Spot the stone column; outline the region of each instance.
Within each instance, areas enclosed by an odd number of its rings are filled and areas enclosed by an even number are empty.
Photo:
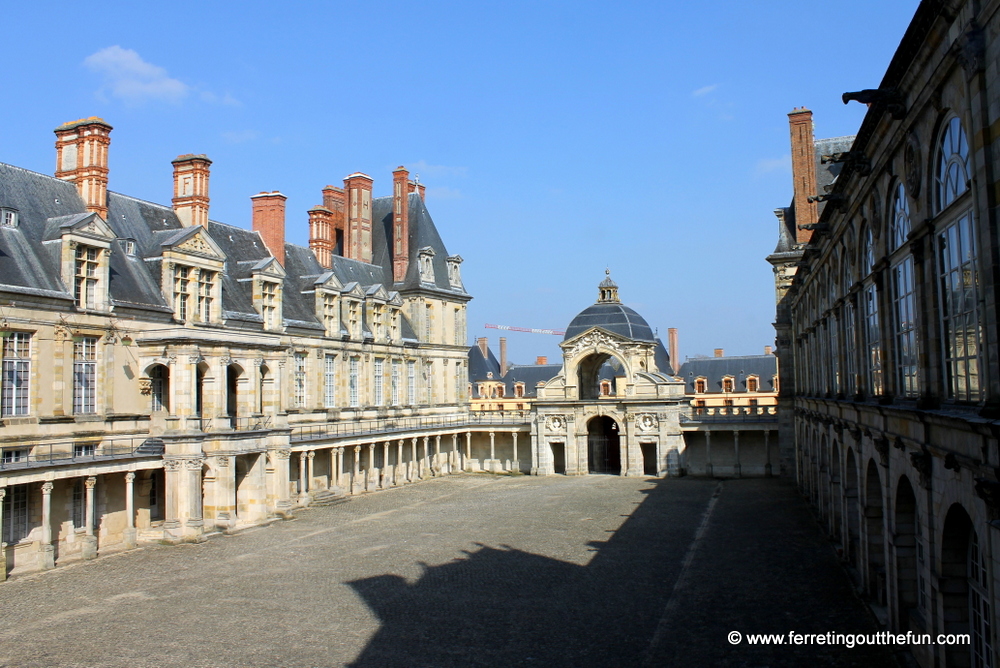
[[[735,430],[733,433],[734,437],[734,451],[735,457],[734,474],[737,478],[741,477],[741,467],[739,443],[739,431]]]
[[[433,470],[436,476],[442,474],[442,469],[440,461],[440,442],[441,438],[440,435],[435,435],[435,450],[433,466]]]
[[[418,451],[418,440],[416,436],[411,439],[411,460],[409,463],[409,479],[412,481],[416,480],[420,478]]]
[[[137,544],[137,532],[135,526],[134,489],[135,472],[127,472],[124,477],[125,481],[126,523],[126,528],[124,532],[124,541],[126,548],[134,548]]]
[[[47,570],[55,567],[54,560],[54,547],[52,543],[51,514],[51,493],[53,489],[53,482],[45,482],[41,485],[42,497],[42,538],[39,550],[40,552],[39,562],[42,570]]]
[[[389,464],[389,450],[391,442],[386,440],[383,444],[383,460],[380,474],[381,482],[380,487],[384,489],[392,485],[391,468]]]
[[[184,461],[185,469],[185,481],[188,493],[187,498],[187,508],[182,510],[182,516],[186,515],[183,534],[185,540],[199,542],[203,540],[203,531],[204,525],[202,503],[202,478],[201,474],[203,462],[201,459],[189,459]]]
[[[274,489],[274,505],[276,514],[287,517],[291,515],[292,502],[289,495],[290,467],[290,461],[291,451],[287,449],[269,451],[269,463],[273,467],[272,482]]]
[[[769,446],[769,436],[770,430],[764,430],[764,442],[766,462],[765,465],[765,475],[770,478],[772,474],[771,459],[771,454]]]
[[[365,485],[365,490],[370,491],[374,486],[372,479],[374,467],[374,455],[375,443],[371,443],[369,446],[369,457],[368,466],[366,470]]]
[[[300,503],[304,502],[308,499],[308,495],[307,462],[307,456],[306,452],[298,452],[299,466],[299,499]]]
[[[314,450],[310,450],[308,453],[308,463],[307,484],[307,488],[311,488],[314,477],[314,464],[315,454],[316,454]]]
[[[520,472],[519,462],[518,458],[517,449],[518,434],[516,431],[512,433],[513,449],[511,465],[511,470],[514,472]]]
[[[5,581],[7,576],[6,555],[6,548],[7,544],[2,540],[4,535],[3,526],[3,509],[6,492],[6,487],[0,487],[0,582]]]
[[[706,461],[706,475],[710,477],[714,475],[711,454],[711,432],[707,431],[705,433]]]
[[[465,433],[466,439],[465,461],[463,463],[463,469],[467,471],[471,471],[471,442],[472,432],[470,431]]]
[[[82,555],[84,559],[94,559],[97,555],[97,540],[94,531],[94,489],[96,485],[96,477],[90,476],[85,479],[85,535],[82,541]]]
[[[165,541],[174,541],[179,539],[181,526],[179,511],[180,472],[182,464],[180,460],[170,459],[163,462],[164,475],[164,483],[165,503],[163,528]]]
[[[452,447],[451,454],[449,458],[449,473],[454,473],[458,470],[460,470],[459,455],[457,442],[459,434],[455,433],[452,436]]]
[[[431,473],[430,467],[429,442],[429,437],[425,436],[423,438],[423,457],[421,461],[421,479],[428,477]]]
[[[343,456],[344,454],[342,446],[341,448],[336,448],[331,450],[332,460],[332,465],[335,466],[335,484],[338,488],[342,488],[343,464]]]
[[[404,457],[404,440],[400,438],[397,442],[397,459],[394,471],[394,477],[396,484],[401,485],[407,482],[407,478],[405,465],[403,461]]]
[[[360,461],[361,445],[354,445],[354,455],[351,482],[351,493],[354,494],[360,490]]]
[[[490,440],[490,456],[489,461],[486,467],[488,471],[495,473],[497,472],[497,465],[495,453],[495,434],[494,430],[489,432]]]

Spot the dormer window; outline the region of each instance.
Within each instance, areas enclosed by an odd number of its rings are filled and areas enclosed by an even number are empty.
[[[81,308],[93,309],[98,307],[98,297],[100,249],[95,247],[80,244],[76,246],[74,269],[75,280],[74,297],[76,305]]]
[[[264,328],[271,330],[279,328],[278,319],[278,291],[277,284],[269,281],[261,281],[261,312],[264,322]]]
[[[217,282],[217,272],[205,269],[183,265],[174,265],[174,308],[177,319],[184,321],[210,322],[213,316],[214,298]]]
[[[759,392],[759,378],[756,376],[749,376],[746,381],[747,389],[748,392]]]
[[[18,221],[18,210],[11,208],[0,208],[0,226],[7,227],[17,227]]]
[[[340,330],[339,315],[339,310],[337,300],[337,296],[334,294],[327,293],[322,296],[323,303],[322,308],[322,316],[324,328],[327,336],[332,337],[338,335]]]
[[[424,247],[418,253],[418,263],[421,282],[430,283],[434,283],[435,281],[433,262],[434,253],[433,249],[429,247]]]
[[[460,270],[460,264],[464,261],[460,256],[456,256],[447,257],[447,262],[449,285],[452,288],[458,290],[463,290],[463,287]]]
[[[707,379],[702,377],[695,379],[694,385],[695,393],[700,394],[707,392]]]
[[[514,394],[515,398],[523,398],[524,394],[525,386],[523,382],[517,382],[514,386]]]
[[[361,339],[360,307],[358,303],[359,302],[351,301],[348,306],[348,312],[349,334],[352,339]]]
[[[734,387],[735,385],[733,376],[727,376],[722,379],[722,388],[724,393],[730,393],[734,392]]]
[[[127,255],[132,256],[136,256],[136,242],[131,239],[126,239],[121,242],[124,251]]]

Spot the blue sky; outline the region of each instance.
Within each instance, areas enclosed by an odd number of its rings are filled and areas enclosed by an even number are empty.
[[[172,198],[171,159],[182,153],[206,153],[212,160],[211,219],[249,228],[251,194],[278,189],[288,196],[287,239],[307,244],[307,209],[321,201],[320,188],[358,170],[373,176],[376,196],[389,194],[392,168],[403,164],[427,185],[427,203],[450,253],[464,257],[463,278],[470,293],[469,340],[486,335],[495,349],[499,332],[481,327],[486,323],[561,330],[597,297],[596,285],[609,267],[624,300],[665,337],[668,326],[679,328],[681,359],[724,348],[727,354],[757,354],[773,341],[773,276],[764,257],[774,249],[777,225],[772,210],[791,201],[787,112],[803,104],[814,111],[817,137],[851,135],[859,128],[865,107],[840,103],[842,92],[876,87],[918,4],[913,0],[810,2],[431,2],[225,2],[117,3],[18,3],[5,9],[5,59],[0,161],[51,174],[55,159],[53,130],[59,123],[99,115],[112,125],[110,189],[165,204]],[[509,333],[510,356],[516,363],[559,354],[559,336]]]

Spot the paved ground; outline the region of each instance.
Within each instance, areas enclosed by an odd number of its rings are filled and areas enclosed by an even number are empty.
[[[717,481],[685,479],[659,481],[606,476],[533,478],[466,475],[434,480],[301,512],[297,519],[196,545],[149,547],[0,584],[0,666],[132,666],[136,667],[311,666],[888,666],[892,657],[878,649],[831,646],[763,647],[728,643],[727,633],[873,632],[873,624],[851,590],[803,503],[788,483],[775,480]]]

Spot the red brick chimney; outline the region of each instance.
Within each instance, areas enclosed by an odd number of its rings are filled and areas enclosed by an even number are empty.
[[[251,197],[252,203],[252,229],[259,233],[271,255],[284,265],[285,225],[285,204],[287,197],[277,191],[272,192],[262,192]]]
[[[207,227],[209,211],[209,181],[211,160],[202,154],[188,154],[180,156],[173,160],[174,194],[172,201],[173,208],[182,225]]]
[[[488,358],[488,341],[487,337],[478,337],[477,340],[477,344],[484,358]]]
[[[796,243],[801,244],[808,243],[813,232],[800,226],[815,224],[818,220],[818,206],[815,202],[811,203],[807,199],[818,194],[812,112],[804,107],[788,114],[790,126],[793,186],[796,230]]]
[[[507,341],[506,337],[500,337],[499,341],[500,357],[499,363],[501,376],[505,375],[507,370]]]
[[[676,375],[679,369],[679,357],[678,336],[678,332],[677,328],[668,328],[668,352],[670,360],[671,372]]]
[[[74,183],[84,202],[88,211],[98,213],[102,218],[107,219],[108,213],[107,201],[108,167],[108,148],[110,144],[110,133],[113,128],[98,117],[90,117],[61,125],[55,129],[57,160],[55,177]]]
[[[409,255],[408,243],[409,229],[408,205],[409,199],[408,177],[410,173],[401,165],[393,174],[393,277],[395,282],[399,283],[405,279],[408,267]]]
[[[346,194],[343,188],[328,185],[323,190],[323,206],[331,211],[333,215],[332,220],[331,242],[335,253],[345,255],[345,244],[347,220]]]
[[[345,180],[345,187],[347,198],[347,232],[345,240],[345,256],[368,263],[372,262],[372,221],[371,200],[373,179],[362,173],[355,173],[348,176]]]
[[[724,357],[724,349],[720,348],[716,348],[718,349],[714,349],[714,357],[719,358]]]
[[[319,264],[323,267],[328,269],[332,268],[333,242],[332,224],[333,214],[326,206],[316,206],[308,211],[310,235],[309,246],[313,251]]]
[[[426,186],[415,179],[408,182],[408,193],[416,192],[420,195],[421,199],[425,201],[425,194]]]

